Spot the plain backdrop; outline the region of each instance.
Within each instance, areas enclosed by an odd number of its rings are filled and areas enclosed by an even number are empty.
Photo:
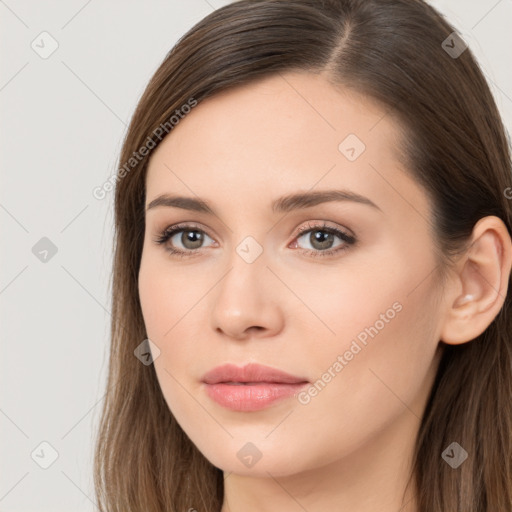
[[[1,144],[0,224],[2,243],[0,270],[1,339],[0,396],[0,512],[96,511],[92,480],[93,441],[105,390],[109,338],[110,302],[107,286],[111,275],[113,192],[100,201],[94,198],[91,191],[115,172],[120,147],[134,108],[152,74],[179,37],[206,15],[230,1],[213,0],[123,1],[66,0],[42,2],[23,0],[0,0],[0,32],[2,55],[0,66]],[[487,76],[509,132],[512,125],[512,80],[511,51],[512,2],[508,0],[437,0],[431,2],[455,25],[476,55]]]

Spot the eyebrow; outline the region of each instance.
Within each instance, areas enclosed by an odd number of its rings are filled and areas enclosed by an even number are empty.
[[[368,198],[354,192],[347,190],[326,190],[292,194],[281,197],[274,200],[271,206],[272,212],[277,213],[284,213],[307,208],[328,202],[337,201],[348,201],[366,205],[383,212],[381,208]],[[173,207],[206,214],[217,215],[207,201],[199,198],[169,195],[163,194],[152,200],[147,207],[145,211],[158,207]]]

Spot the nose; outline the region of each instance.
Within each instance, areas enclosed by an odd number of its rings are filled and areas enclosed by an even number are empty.
[[[211,316],[212,327],[217,333],[236,340],[243,340],[251,338],[264,338],[274,336],[282,330],[284,316],[279,301],[279,291],[283,292],[279,281],[267,266],[267,262],[263,253],[255,262],[249,263],[235,252],[229,260],[229,269],[221,279],[212,295]]]

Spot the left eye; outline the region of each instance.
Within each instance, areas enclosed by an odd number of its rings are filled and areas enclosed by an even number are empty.
[[[312,228],[302,232],[297,238],[297,241],[305,237],[305,239],[311,246],[304,249],[325,252],[341,245],[345,246],[354,243],[355,239],[351,236],[337,229],[328,227],[318,227],[316,228]],[[335,242],[335,237],[342,241],[336,245],[333,245]]]

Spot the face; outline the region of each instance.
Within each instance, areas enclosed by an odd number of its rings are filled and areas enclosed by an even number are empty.
[[[432,212],[425,192],[408,176],[397,160],[398,128],[388,114],[368,98],[332,85],[322,76],[289,71],[215,96],[197,105],[158,146],[149,162],[146,190],[146,229],[139,279],[140,300],[148,337],[156,347],[154,364],[159,384],[170,410],[186,434],[212,464],[226,471],[255,475],[288,475],[349,459],[353,454],[375,447],[398,432],[410,433],[417,428],[437,365],[440,316],[437,304],[441,291],[433,276],[436,265],[428,221]],[[264,365],[297,377],[298,384],[283,384],[263,373],[249,375],[246,381],[260,384],[205,384],[204,375],[219,365],[230,364],[240,368],[250,363]],[[165,195],[193,199],[155,204],[154,200]],[[239,376],[227,376],[224,381],[235,381]]]

